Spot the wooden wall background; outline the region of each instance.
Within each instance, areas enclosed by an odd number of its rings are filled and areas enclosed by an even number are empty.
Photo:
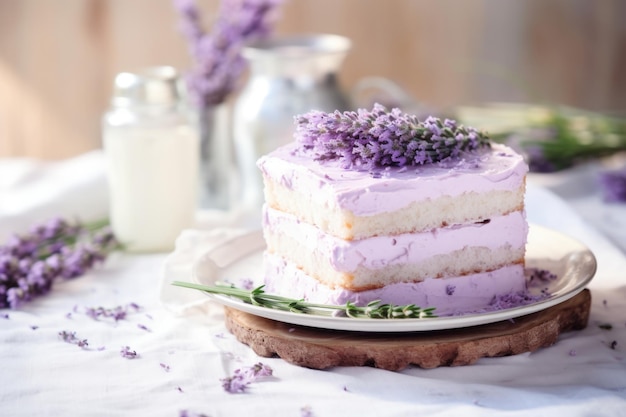
[[[285,0],[277,28],[277,33],[320,32],[336,33],[350,37],[354,44],[339,77],[347,90],[362,76],[385,76],[399,83],[414,97],[433,106],[442,107],[491,101],[538,101],[563,104],[600,111],[624,112],[626,104],[626,1],[615,0]],[[144,66],[167,64],[183,69],[190,64],[186,46],[177,28],[177,16],[170,0],[0,0],[0,157],[22,156],[50,159],[65,158],[100,147],[100,118],[107,106],[113,77],[117,72]],[[219,0],[198,0],[208,24]]]

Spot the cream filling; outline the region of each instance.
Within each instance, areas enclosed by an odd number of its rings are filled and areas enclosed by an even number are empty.
[[[265,207],[263,222],[264,235],[269,252],[277,254],[296,264],[310,275],[333,287],[338,286],[355,289],[372,288],[397,282],[416,282],[431,277],[453,276],[497,269],[507,264],[523,263],[528,228],[524,213],[514,212],[504,216],[494,217],[487,222],[453,226],[420,233],[410,233],[393,236],[382,236],[350,241],[334,237],[309,224],[301,222],[294,216]]]
[[[397,305],[414,304],[423,308],[436,307],[435,314],[439,316],[461,314],[488,308],[496,297],[526,292],[526,282],[523,266],[518,264],[506,266],[494,271],[484,272],[461,277],[452,277],[440,279],[431,278],[418,283],[398,283],[371,290],[353,291],[340,288],[332,288],[305,274],[301,269],[279,257],[266,253],[264,257],[266,290],[271,293],[316,303],[344,305],[348,300],[362,306],[374,300]]]

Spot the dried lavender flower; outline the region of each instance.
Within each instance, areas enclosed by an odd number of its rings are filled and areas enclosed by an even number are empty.
[[[267,37],[271,32],[275,17],[273,12],[282,0],[222,0],[217,15],[210,32],[206,32],[202,25],[199,10],[194,0],[174,0],[174,5],[181,18],[181,31],[187,40],[194,65],[187,75],[188,88],[199,107],[204,108],[222,103],[235,88],[236,84],[246,67],[241,51],[246,42]]]
[[[179,413],[179,417],[208,417],[207,415],[186,410],[181,410]]]
[[[148,332],[151,332],[151,330],[146,326],[142,324],[137,324],[137,326],[138,328]]]
[[[558,276],[554,273],[549,270],[538,268],[526,268],[525,272],[527,276],[527,280],[530,286],[544,285],[545,283],[554,281]]]
[[[250,367],[245,367],[235,370],[233,376],[221,379],[222,386],[226,392],[233,393],[242,393],[250,384],[263,377],[267,377],[273,375],[273,370],[268,366],[260,362]]]
[[[493,298],[490,302],[489,306],[482,310],[485,311],[498,311],[531,304],[545,299],[550,296],[547,292],[543,291],[538,295],[534,295],[527,291],[518,291],[520,292],[511,293],[495,296]]]
[[[81,339],[77,337],[75,332],[73,332],[63,330],[63,331],[59,332],[59,336],[62,340],[66,342],[66,343],[75,344],[79,347],[85,349],[87,349],[88,345],[87,339]]]
[[[139,311],[142,308],[135,303],[130,303],[124,306],[121,305],[110,308],[101,307],[89,307],[85,308],[85,314],[95,320],[100,320],[101,318],[110,319],[116,322],[126,319],[127,315],[130,313]]]
[[[473,128],[457,125],[456,121],[448,119],[443,120],[431,116],[422,122],[415,116],[403,112],[397,108],[390,110],[379,104],[375,104],[372,110],[361,109],[353,111],[327,113],[315,110],[305,114],[295,116],[296,130],[296,139],[302,150],[318,160],[339,160],[343,168],[369,170],[376,168],[392,166],[401,167],[435,163],[458,158],[464,153],[491,147],[487,135]]]
[[[129,346],[123,346],[120,351],[120,355],[125,358],[130,359],[134,359],[139,357],[138,353],[136,351],[132,350],[131,350]]]

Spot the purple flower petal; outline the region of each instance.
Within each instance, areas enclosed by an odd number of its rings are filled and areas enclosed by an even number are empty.
[[[125,358],[128,359],[135,359],[139,357],[138,353],[136,352],[137,351],[131,350],[129,346],[123,346],[120,351],[120,355]]]
[[[249,385],[254,382],[263,377],[267,377],[273,375],[273,370],[268,366],[260,362],[250,367],[245,367],[235,370],[233,376],[221,379],[223,389],[230,393],[243,393]]]
[[[618,170],[603,171],[599,175],[599,182],[601,189],[603,198],[605,202],[616,203],[626,203],[626,167]]]

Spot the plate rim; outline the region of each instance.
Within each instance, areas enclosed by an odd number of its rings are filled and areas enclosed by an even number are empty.
[[[597,259],[591,250],[580,241],[562,232],[543,226],[529,223],[529,233],[550,233],[562,239],[566,239],[580,247],[580,253],[586,253],[590,255],[590,273],[578,281],[575,286],[564,293],[526,305],[514,307],[502,310],[456,316],[446,316],[430,318],[410,319],[386,319],[354,318],[331,316],[325,316],[291,312],[252,305],[238,299],[218,294],[204,293],[209,298],[223,305],[257,316],[289,324],[333,330],[365,332],[388,333],[419,332],[458,329],[476,326],[509,320],[541,311],[562,303],[572,298],[584,290],[594,277],[597,271]],[[213,268],[220,270],[230,265],[219,266],[211,255],[225,245],[232,245],[233,241],[255,239],[261,239],[257,249],[243,253],[230,264],[237,262],[247,256],[259,253],[263,248],[262,231],[256,230],[238,236],[214,247],[202,255],[193,263],[191,276],[194,283],[207,285],[199,276],[198,270],[205,262],[210,262]]]

